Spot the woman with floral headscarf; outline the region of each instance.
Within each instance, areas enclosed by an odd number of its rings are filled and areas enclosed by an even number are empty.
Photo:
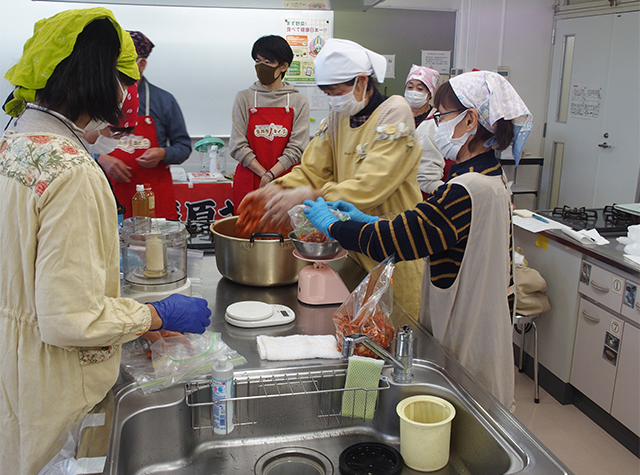
[[[152,330],[203,332],[209,321],[206,301],[177,295],[146,305],[119,296],[119,249],[116,203],[105,175],[88,152],[82,138],[85,132],[104,129],[107,124],[119,124],[126,87],[138,78],[135,49],[129,35],[120,27],[110,11],[103,8],[66,11],[37,23],[18,63],[4,76],[16,87],[3,109],[14,117],[0,140],[0,286],[0,457],[0,474],[36,474],[62,447],[61,435],[103,399],[119,375],[120,345]]]
[[[364,215],[349,203],[335,202],[332,207],[348,212],[352,219],[342,222],[337,220],[322,201],[305,201],[311,208],[305,211],[314,226],[338,240],[347,249],[362,252],[379,261],[395,253],[400,260],[427,258],[423,275],[420,320],[463,366],[503,404],[511,410],[515,409],[514,392],[514,369],[512,345],[512,316],[514,311],[511,204],[506,178],[494,151],[513,146],[513,155],[517,163],[532,125],[531,114],[512,86],[500,75],[485,70],[457,76],[438,88],[434,98],[436,131],[435,140],[444,157],[457,162],[451,168],[451,178],[422,203],[390,221]]]
[[[432,69],[413,64],[406,79],[404,96],[411,108],[414,118],[416,130],[416,136],[422,148],[422,154],[417,176],[419,186],[425,198],[446,181],[448,174],[448,169],[453,162],[451,161],[446,162],[435,142],[435,122],[428,117],[433,113],[433,108],[430,103],[437,86],[440,76],[438,72]]]

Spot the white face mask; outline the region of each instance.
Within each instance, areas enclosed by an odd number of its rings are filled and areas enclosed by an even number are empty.
[[[424,106],[427,102],[428,98],[428,93],[415,90],[405,90],[404,95],[406,100],[412,109],[419,109]]]
[[[437,146],[444,157],[450,160],[455,161],[460,150],[470,137],[476,134],[477,130],[477,126],[471,131],[458,138],[453,138],[456,125],[462,121],[466,116],[468,110],[466,110],[450,121],[442,122],[436,127],[435,136],[434,138]]]
[[[361,101],[357,101],[354,94],[355,83],[351,92],[340,96],[329,96],[329,102],[330,106],[334,111],[340,115],[346,115],[353,116],[362,110],[365,106],[365,94],[363,94],[363,98]]]
[[[87,132],[92,131],[101,130],[110,125],[108,122],[101,120],[91,119],[89,123],[85,126],[84,131]],[[119,81],[119,86],[121,90],[121,97],[122,95],[121,101],[119,105],[119,109],[122,110],[122,108],[126,99],[128,92],[127,88],[123,87]]]
[[[110,153],[119,145],[120,139],[113,138],[109,137],[99,134],[94,144],[92,144],[85,141],[85,145],[90,153],[100,155],[105,155]]]

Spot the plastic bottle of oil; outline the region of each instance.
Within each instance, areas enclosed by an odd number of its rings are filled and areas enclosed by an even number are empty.
[[[137,216],[150,217],[149,210],[149,200],[145,192],[144,185],[139,183],[136,187],[136,193],[132,199],[132,216],[136,217]]]
[[[145,183],[144,186],[144,190],[149,202],[149,217],[154,218],[156,217],[155,204],[155,193],[152,191],[151,186],[149,183]]]

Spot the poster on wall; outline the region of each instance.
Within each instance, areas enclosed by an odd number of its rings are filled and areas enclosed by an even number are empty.
[[[590,119],[598,119],[600,113],[602,98],[602,88],[597,86],[590,86],[582,84],[573,84],[571,88],[570,103],[569,112],[570,116],[577,118]]]
[[[450,70],[450,61],[451,51],[421,50],[421,65],[435,70],[441,74],[449,74]]]
[[[315,82],[315,76],[313,66],[313,60],[316,56],[328,38],[332,37],[332,25],[330,20],[326,19],[290,19],[285,19],[285,26],[284,37],[291,47],[294,54],[294,58],[291,65],[287,71],[284,80],[287,81],[303,83],[311,83]]]

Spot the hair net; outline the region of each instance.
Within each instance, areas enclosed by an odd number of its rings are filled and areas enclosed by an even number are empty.
[[[413,64],[407,77],[405,82],[405,86],[410,80],[417,80],[423,83],[428,89],[432,96],[435,94],[435,90],[440,77],[440,74],[436,71],[427,67],[417,65]]]
[[[385,57],[367,49],[352,41],[332,38],[327,40],[314,61],[316,82],[318,86],[339,84],[351,81],[359,74],[363,73],[369,76],[374,75],[379,82],[383,82],[385,75],[387,62]]]
[[[450,79],[450,84],[461,103],[468,108],[473,108],[478,111],[480,124],[492,133],[496,131],[495,124],[499,119],[512,120],[514,136],[513,149],[513,155],[517,166],[519,162],[524,144],[532,128],[533,122],[532,116],[526,105],[508,81],[502,76],[496,73],[488,71],[475,71],[456,76]],[[490,146],[493,142],[485,145]]]

